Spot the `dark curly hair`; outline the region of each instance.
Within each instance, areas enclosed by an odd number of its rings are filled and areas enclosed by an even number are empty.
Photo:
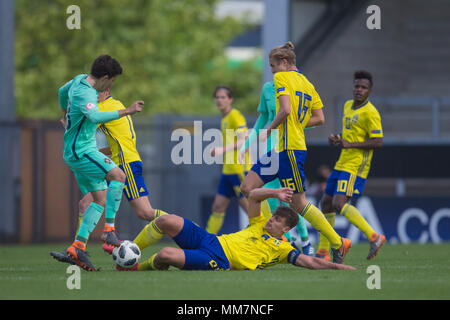
[[[371,88],[373,85],[372,74],[365,70],[357,70],[359,71],[355,71],[354,76],[354,80],[361,79],[367,79],[370,83]]]
[[[91,75],[98,79],[106,75],[110,78],[122,74],[122,68],[119,62],[110,56],[108,55],[102,55],[97,57],[93,63],[91,69]]]

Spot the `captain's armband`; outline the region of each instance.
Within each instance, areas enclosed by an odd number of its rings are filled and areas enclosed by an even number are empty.
[[[296,265],[296,261],[299,255],[301,254],[299,250],[291,250],[290,253],[289,253],[287,258],[288,262],[294,265]]]

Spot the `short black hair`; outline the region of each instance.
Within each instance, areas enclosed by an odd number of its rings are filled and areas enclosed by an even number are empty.
[[[370,83],[371,87],[373,86],[373,82],[371,73],[365,70],[358,70],[354,72],[354,80],[361,79],[367,79]]]
[[[222,90],[226,91],[228,98],[232,99],[234,97],[233,92],[233,91],[230,87],[223,85],[218,85],[215,89],[213,93],[213,98],[215,98],[218,91]]]
[[[283,205],[279,205],[275,210],[273,214],[281,217],[285,218],[286,221],[286,225],[290,227],[291,229],[293,228],[298,224],[299,220],[298,214],[292,209],[289,207]]]
[[[114,77],[118,75],[122,74],[122,68],[119,62],[115,59],[108,55],[102,55],[97,57],[93,63],[91,69],[91,75],[98,79],[106,75],[110,78]]]

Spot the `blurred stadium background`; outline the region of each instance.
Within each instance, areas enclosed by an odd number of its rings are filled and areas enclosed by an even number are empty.
[[[311,201],[318,202],[322,180],[319,173],[320,166],[333,167],[340,150],[327,146],[327,135],[340,131],[343,101],[352,97],[352,75],[356,69],[366,69],[374,75],[374,86],[371,100],[380,111],[385,135],[383,148],[375,151],[371,170],[363,197],[356,204],[376,230],[385,233],[390,243],[427,242],[437,243],[450,240],[450,4],[447,0],[364,1],[360,0],[261,0],[249,1],[178,0],[76,1],[81,10],[81,30],[68,30],[65,22],[71,15],[65,11],[72,1],[1,0],[0,5],[0,176],[2,183],[0,187],[0,243],[39,243],[71,240],[74,236],[80,193],[72,174],[62,160],[62,129],[59,123],[58,88],[77,74],[89,72],[90,63],[100,54],[107,53],[118,59],[124,67],[124,74],[117,80],[112,93],[126,105],[138,99],[145,99],[145,112],[134,117],[138,146],[144,165],[144,172],[153,207],[179,214],[204,226],[210,210],[222,168],[218,165],[174,165],[171,160],[171,150],[178,141],[171,141],[171,134],[175,128],[185,128],[194,133],[193,120],[202,120],[203,129],[219,128],[220,116],[210,95],[217,84],[228,84],[236,90],[234,107],[244,112],[250,128],[257,118],[256,110],[262,84],[272,78],[266,58],[269,49],[290,40],[295,44],[299,69],[314,83],[325,105],[326,125],[308,132],[308,156],[306,167]],[[117,224],[121,238],[133,238],[145,223],[137,219],[125,198],[119,211]],[[246,224],[235,200],[228,209],[223,232],[234,232]],[[381,30],[369,30],[366,25],[368,5],[378,5],[381,10]],[[336,230],[356,242],[365,240],[355,228],[336,217]],[[102,228],[97,228],[94,238],[99,236]]]

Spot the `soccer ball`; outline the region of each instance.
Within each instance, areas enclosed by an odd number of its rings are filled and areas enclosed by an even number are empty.
[[[121,245],[113,249],[112,256],[115,263],[121,267],[126,268],[131,268],[135,266],[139,261],[141,254],[139,247],[134,243],[130,241],[126,240],[121,243]]]

